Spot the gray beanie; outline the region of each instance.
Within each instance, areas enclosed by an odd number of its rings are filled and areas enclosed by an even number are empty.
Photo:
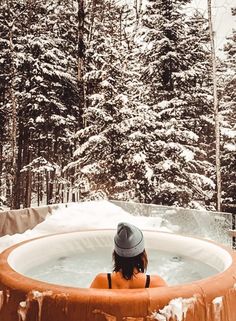
[[[117,254],[122,257],[133,257],[138,255],[144,251],[144,240],[142,232],[138,228],[131,224],[127,223],[119,223],[117,227],[117,232],[114,238],[114,249]]]

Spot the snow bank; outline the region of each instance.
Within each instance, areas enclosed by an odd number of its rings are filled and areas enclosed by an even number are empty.
[[[95,201],[79,203],[72,203],[65,207],[65,204],[60,205],[57,210],[53,210],[53,214],[47,217],[46,220],[39,224],[31,230],[27,230],[24,234],[7,235],[1,238],[0,239],[0,251],[1,251],[12,245],[25,240],[45,235],[56,233],[60,233],[74,231],[82,229],[97,229],[116,228],[118,223],[122,221],[134,224],[141,229],[154,230],[171,231],[166,228],[161,228],[161,223],[162,221],[160,217],[133,216],[122,209],[118,206],[108,201],[103,200],[101,201]]]

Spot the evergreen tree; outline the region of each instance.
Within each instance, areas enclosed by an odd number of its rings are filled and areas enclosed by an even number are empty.
[[[141,132],[142,156],[140,160],[132,174],[135,178],[139,192],[143,191],[142,201],[167,204],[190,205],[194,193],[201,202],[206,198],[210,198],[211,194],[204,192],[214,187],[214,182],[207,176],[212,167],[207,158],[207,151],[201,144],[207,143],[201,136],[203,130],[209,135],[212,131],[211,125],[212,113],[210,106],[212,100],[208,86],[210,82],[209,75],[209,55],[204,47],[207,42],[205,22],[197,12],[190,20],[183,12],[183,6],[189,1],[155,1],[149,0],[142,21],[142,25],[137,40],[144,42],[141,51],[141,58],[144,66],[142,70],[143,92],[143,100],[149,107],[149,112],[145,111],[144,119],[150,115],[148,123],[150,127],[140,126],[143,130]]]
[[[125,133],[120,125],[121,121],[126,117],[126,112],[127,98],[124,93],[126,89],[125,80],[126,73],[124,52],[127,48],[127,44],[122,18],[127,13],[125,8],[117,6],[114,1],[97,1],[96,3],[92,1],[87,9],[87,19],[85,39],[86,39],[86,69],[84,77],[86,100],[86,106],[84,114],[84,128],[77,132],[77,136],[79,140],[79,146],[75,154],[76,161],[72,164],[72,167],[76,166],[76,171],[77,179],[74,185],[80,189],[88,182],[89,186],[89,196],[85,193],[81,197],[93,197],[101,191],[110,197],[114,198],[121,188],[120,184],[124,179],[125,175],[121,159],[124,152],[122,146],[125,139]]]
[[[17,132],[17,170],[14,174],[13,195],[13,208],[18,208],[24,198],[24,206],[29,206],[31,201],[32,177],[31,172],[21,173],[21,169],[37,157],[42,156],[51,162],[56,162],[61,166],[70,159],[74,142],[71,137],[78,128],[79,98],[77,75],[76,47],[77,37],[69,38],[67,34],[71,29],[76,35],[76,10],[72,5],[56,1],[50,4],[46,1],[11,1],[10,6],[7,0],[1,8],[3,29],[2,38],[6,50],[1,52],[4,68],[10,70],[11,78],[5,73],[3,81],[7,92],[14,90],[16,102]],[[54,172],[49,179],[49,200],[53,197],[53,186],[52,182],[55,174]],[[69,29],[68,17],[71,11],[71,24]],[[9,65],[14,67],[14,76],[12,70]],[[74,50],[70,49],[72,41]],[[11,34],[11,41],[8,39]]]
[[[204,17],[198,11],[186,16],[185,7],[191,0],[156,0],[134,1],[131,6],[112,0],[65,1],[61,0],[46,1],[2,0],[0,10],[0,128],[1,132],[0,153],[0,203],[6,200],[11,207],[30,206],[31,202],[53,202],[102,197],[125,200],[130,199],[141,202],[195,207],[213,197],[215,177],[213,102],[208,30]],[[221,97],[220,104],[222,132],[223,196],[225,202],[235,202],[235,98],[234,93],[235,79],[235,32],[224,48],[228,59],[221,64]]]
[[[236,174],[235,170],[236,166],[236,96],[235,92],[236,80],[236,32],[234,31],[231,37],[229,37],[224,49],[226,56],[225,60],[221,64],[219,87],[221,88],[220,111],[222,121],[221,122],[221,131],[223,143],[222,150],[222,168],[223,202],[227,204],[236,204]]]

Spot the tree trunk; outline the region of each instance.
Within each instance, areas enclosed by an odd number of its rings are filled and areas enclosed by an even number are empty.
[[[12,197],[13,201],[13,205],[12,208],[17,209],[21,208],[20,207],[23,193],[22,186],[21,173],[20,171],[22,167],[22,162],[23,142],[22,131],[19,131],[18,140],[18,149],[17,160],[15,166],[15,178],[13,188],[13,193],[14,197]]]
[[[84,33],[84,20],[85,16],[84,9],[84,0],[78,0],[78,41],[77,66],[77,76],[78,84],[80,91],[80,107],[79,120],[78,118],[80,128],[83,128],[84,124],[83,121],[83,117],[85,102],[85,92],[83,76],[84,76],[84,64],[85,54]]]
[[[134,0],[134,7],[135,13],[136,23],[136,27],[138,27],[140,15],[142,8],[142,0]]]
[[[22,168],[30,163],[32,160],[31,140],[30,134],[27,128],[26,127],[25,129],[23,125],[20,125],[19,131],[19,135],[24,137],[23,138],[23,145],[22,147],[23,151],[22,162],[21,166]],[[22,202],[24,207],[30,207],[31,205],[31,199],[32,179],[32,175],[31,170],[27,170],[29,171],[23,173],[21,178],[22,184],[22,197],[23,195]]]
[[[3,166],[3,146],[0,142],[0,178],[2,176]]]
[[[17,207],[17,191],[16,168],[16,158],[17,153],[16,149],[17,145],[16,141],[17,137],[17,103],[15,94],[14,83],[16,75],[16,73],[14,63],[14,56],[13,33],[13,28],[14,26],[12,22],[9,26],[9,42],[10,64],[10,69],[11,81],[9,89],[9,93],[10,99],[12,105],[11,112],[11,150],[12,154],[11,167],[11,172],[13,183],[12,187],[11,204],[11,208],[15,208],[16,205]],[[11,10],[9,1],[7,1],[7,2],[9,17],[11,16]]]
[[[92,3],[91,13],[90,28],[89,33],[87,38],[89,43],[93,38],[94,24],[95,13],[96,11],[97,0],[93,0]]]
[[[215,130],[215,146],[216,152],[215,150],[216,180],[216,207],[217,211],[221,211],[221,172],[220,149],[220,131],[219,114],[219,110],[218,95],[217,90],[216,67],[216,62],[215,51],[214,36],[212,19],[211,0],[208,0],[208,11],[209,31],[210,35],[211,53],[212,68],[213,86],[213,98],[214,108]]]
[[[49,204],[49,199],[50,201],[49,196],[49,181],[50,177],[49,179],[50,172],[49,172],[45,170],[46,180],[46,204]]]
[[[36,176],[37,176],[37,205],[40,206],[41,195],[40,194],[40,182],[41,184],[40,180],[40,176],[39,171]]]
[[[31,202],[32,186],[32,173],[30,170],[27,174],[27,179],[26,183],[28,185],[26,185],[27,187],[25,195],[26,195],[25,198],[26,196],[25,202],[26,200],[26,206],[24,207],[29,207],[31,206]],[[30,155],[30,159],[32,160],[32,158]]]
[[[53,203],[51,202],[54,201],[53,195],[54,191],[54,187],[55,175],[55,170],[50,172],[49,187],[49,203]]]
[[[122,45],[122,24],[123,20],[122,22],[123,11],[123,7],[122,6],[120,10],[120,14],[119,21],[120,23],[119,30],[120,28],[119,32],[119,36],[120,48]]]
[[[3,195],[2,184],[3,186],[2,182],[3,166],[3,146],[4,145],[0,144],[0,197],[3,196]]]

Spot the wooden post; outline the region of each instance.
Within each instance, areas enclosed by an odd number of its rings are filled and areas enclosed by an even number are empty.
[[[214,35],[212,19],[212,9],[211,0],[208,0],[208,13],[209,31],[210,35],[211,53],[212,68],[213,86],[213,97],[214,109],[215,131],[215,147],[216,149],[215,154],[216,176],[216,207],[217,211],[221,211],[221,173],[220,150],[220,133],[219,110],[219,105],[217,89],[216,68],[216,61],[215,50]]]

